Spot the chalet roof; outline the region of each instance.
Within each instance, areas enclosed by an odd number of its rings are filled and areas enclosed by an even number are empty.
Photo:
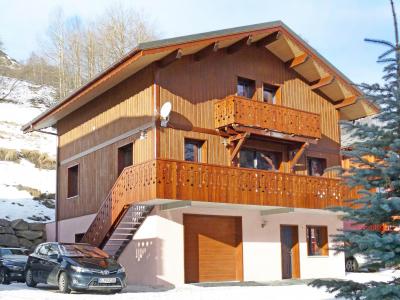
[[[343,74],[281,21],[269,22],[227,29],[142,43],[118,61],[100,73],[88,82],[51,107],[21,128],[25,132],[38,130],[55,125],[58,121],[125,79],[154,62],[172,57],[196,54],[210,46],[217,45],[218,49],[226,48],[244,41],[248,45],[254,43],[261,47],[265,47],[311,84],[311,88],[329,98],[337,107],[343,120],[353,120],[377,113],[378,109],[367,100],[359,89]]]

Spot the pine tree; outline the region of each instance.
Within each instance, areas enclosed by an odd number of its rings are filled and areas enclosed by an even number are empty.
[[[364,230],[345,230],[340,234],[334,237],[337,251],[345,251],[352,255],[359,253],[365,255],[368,259],[368,268],[400,268],[400,233],[392,230],[386,231],[372,230],[377,225],[385,224],[393,228],[399,228],[400,224],[400,92],[400,50],[397,20],[393,0],[390,0],[394,21],[395,43],[383,40],[366,39],[366,41],[386,47],[386,51],[378,57],[378,62],[384,64],[383,84],[362,84],[361,87],[365,93],[380,109],[380,113],[373,118],[377,121],[369,124],[358,122],[347,124],[348,129],[353,131],[352,137],[357,142],[352,145],[352,149],[344,154],[351,158],[353,167],[346,172],[342,171],[342,177],[349,186],[360,188],[358,199],[349,200],[350,206],[332,209],[333,211],[345,211],[345,219],[363,225]],[[328,291],[346,299],[400,299],[400,277],[394,277],[390,282],[377,282],[373,281],[364,283],[341,280],[314,280],[310,285],[316,287],[326,287]]]

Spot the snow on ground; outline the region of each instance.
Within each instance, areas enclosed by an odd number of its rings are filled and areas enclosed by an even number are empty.
[[[32,163],[24,159],[22,159],[19,163],[4,161],[0,161],[0,198],[3,198],[2,194],[2,190],[1,186],[13,186],[20,185],[30,187],[39,190],[43,193],[45,192],[50,193],[55,193],[55,179],[56,175],[55,170],[49,170],[39,169],[35,167]]]
[[[54,101],[55,90],[51,87],[37,85],[29,82],[6,77],[0,75],[0,99],[7,95],[4,100],[0,100],[0,148],[10,149],[20,151],[24,149],[29,150],[36,150],[42,153],[46,153],[55,158],[57,138],[55,136],[36,132],[25,134],[21,131],[21,126],[37,116],[45,110],[48,105]],[[33,200],[31,194],[23,190],[17,189],[17,186],[22,186],[38,190],[42,193],[55,193],[56,179],[56,174],[55,170],[43,170],[36,168],[32,163],[22,158],[20,162],[4,161],[0,161],[0,218],[7,218],[10,220],[21,218],[31,221],[27,218],[34,215],[41,217],[47,216],[50,220],[54,220],[54,209],[49,209],[38,201]]]
[[[8,77],[0,76],[0,98],[4,98],[11,101],[15,103],[24,104],[30,104],[39,108],[43,109],[53,103],[55,94],[56,94],[55,89],[51,87],[43,85],[39,85],[26,81]]]
[[[28,218],[34,215],[41,218],[42,220],[47,219],[47,223],[48,222],[54,221],[54,209],[50,209],[43,205],[37,200],[33,200],[29,193],[25,191],[20,191],[13,187],[4,187],[0,186],[0,219],[4,219],[13,220],[17,219],[22,218],[31,222],[35,222]]]
[[[322,289],[318,289],[310,287],[303,283],[293,285],[293,281],[282,281],[280,282],[269,282],[261,283],[257,282],[239,283],[223,283],[219,284],[185,285],[170,289],[157,289],[149,287],[129,286],[120,294],[112,295],[107,295],[95,293],[86,294],[82,293],[69,295],[59,293],[56,287],[52,287],[45,285],[40,285],[36,288],[28,288],[24,283],[14,283],[8,286],[0,285],[0,300],[6,300],[34,299],[49,300],[77,299],[88,300],[94,299],[147,300],[159,299],[164,300],[198,300],[202,299],[213,300],[219,300],[223,299],[236,300],[249,299],[256,300],[260,299],[279,300],[307,299],[310,300],[334,300],[334,295],[327,293]],[[383,281],[390,280],[393,275],[400,276],[400,272],[394,273],[390,270],[374,273],[348,273],[344,279],[349,279],[361,282],[370,280]]]
[[[4,218],[11,220],[22,218],[31,222],[33,221],[29,219],[29,217],[36,216],[42,219],[46,217],[48,221],[54,221],[54,210],[42,205],[39,201],[33,200],[31,195],[27,191],[17,189],[18,184],[19,185],[36,189],[44,193],[55,193],[55,170],[41,170],[37,168],[31,163],[25,160],[21,160],[20,164],[10,162],[0,161],[0,218]]]

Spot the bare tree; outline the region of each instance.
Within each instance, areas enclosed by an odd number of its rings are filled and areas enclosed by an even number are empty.
[[[69,91],[78,87],[83,83],[87,81],[105,68],[119,59],[139,43],[148,40],[154,39],[156,35],[153,25],[147,21],[148,19],[143,12],[138,12],[117,2],[112,4],[101,16],[91,21],[86,21],[82,20],[78,17],[66,18],[61,8],[58,8],[52,15],[51,21],[47,33],[47,39],[42,45],[42,57],[48,65],[54,65],[57,69],[57,87],[60,99],[65,97]],[[35,72],[33,77],[37,78],[38,66],[35,63],[35,69],[30,71]]]

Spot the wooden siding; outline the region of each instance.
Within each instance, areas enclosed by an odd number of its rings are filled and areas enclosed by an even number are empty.
[[[267,50],[250,46],[228,56],[224,50],[214,53],[199,62],[194,61],[193,56],[186,56],[165,68],[156,70],[155,79],[160,89],[160,105],[168,101],[172,103],[173,111],[171,115],[170,128],[160,132],[159,142],[160,148],[159,157],[179,160],[183,159],[183,141],[186,136],[193,138],[203,139],[208,141],[209,162],[224,165],[230,165],[229,152],[222,143],[223,139],[210,134],[194,132],[192,128],[214,129],[214,106],[216,102],[236,93],[237,76],[256,80],[256,92],[252,100],[261,101],[263,83],[279,86],[280,93],[277,104],[288,107],[318,114],[321,116],[321,138],[317,145],[311,145],[303,157],[311,154],[317,157],[321,155],[326,158],[329,166],[335,166],[340,164],[339,148],[340,138],[338,120],[338,113],[330,102],[311,90],[309,86],[299,78],[297,74]],[[302,168],[297,168],[296,173],[301,174],[306,174],[305,163]]]
[[[60,166],[59,171],[59,220],[95,213],[106,198],[117,179],[118,169],[118,147],[122,146],[129,143],[133,142],[133,161],[135,165],[154,158],[154,150],[152,150],[154,138],[154,130],[148,132],[146,140],[141,140],[136,136],[130,137],[107,147],[101,149],[65,165]],[[79,163],[79,179],[79,195],[72,198],[67,198],[67,171],[68,167]]]
[[[59,166],[59,178],[58,189],[59,193],[58,210],[59,220],[95,213],[106,198],[118,176],[117,156],[118,148],[129,143],[133,142],[133,163],[138,164],[155,158],[155,129],[149,129],[146,140],[138,140],[139,134],[133,135],[97,149],[98,146],[141,126],[152,123],[154,111],[153,100],[154,81],[152,68],[147,68],[114,87],[80,109],[60,121],[57,125],[59,136],[59,162],[67,161]],[[79,195],[72,198],[67,198],[67,168],[79,163]],[[78,158],[71,161],[71,157],[78,155]],[[90,153],[81,153],[88,150]]]
[[[308,85],[299,78],[297,74],[267,50],[251,46],[229,55],[224,51],[219,51],[198,62],[194,61],[193,56],[186,56],[164,68],[159,68],[155,65],[150,66],[127,79],[70,115],[58,122],[57,127],[59,135],[59,161],[64,162],[59,169],[59,220],[95,213],[106,198],[117,178],[117,148],[127,143],[133,142],[134,165],[156,158],[172,160],[184,160],[184,138],[203,139],[207,144],[206,160],[209,164],[230,167],[230,152],[223,144],[224,139],[215,132],[214,121],[214,103],[236,93],[237,76],[256,80],[256,90],[254,101],[261,101],[263,83],[280,86],[277,104],[321,115],[321,131],[322,137],[316,145],[311,145],[299,162],[300,166],[295,169],[296,174],[306,174],[306,156],[327,158],[327,167],[340,165],[338,114],[331,103],[312,91]],[[100,149],[93,148],[142,125],[153,121],[154,111],[167,101],[171,101],[173,108],[168,128],[160,128],[149,130],[147,140],[140,141],[134,136],[115,142]],[[73,164],[80,164],[80,179],[79,196],[66,199],[66,169]],[[268,143],[249,139],[243,146],[263,145],[269,148]],[[281,171],[288,172],[288,160],[285,153]],[[90,149],[94,149],[92,153],[87,153],[76,159],[71,158]],[[287,151],[288,145],[282,144],[281,148]],[[246,170],[255,174],[257,170]]]
[[[147,123],[151,122],[154,114],[153,99],[153,78],[152,68],[147,68],[117,85],[83,107],[64,118],[57,124],[57,128],[59,135],[60,157],[60,161],[82,152],[135,128]]]

